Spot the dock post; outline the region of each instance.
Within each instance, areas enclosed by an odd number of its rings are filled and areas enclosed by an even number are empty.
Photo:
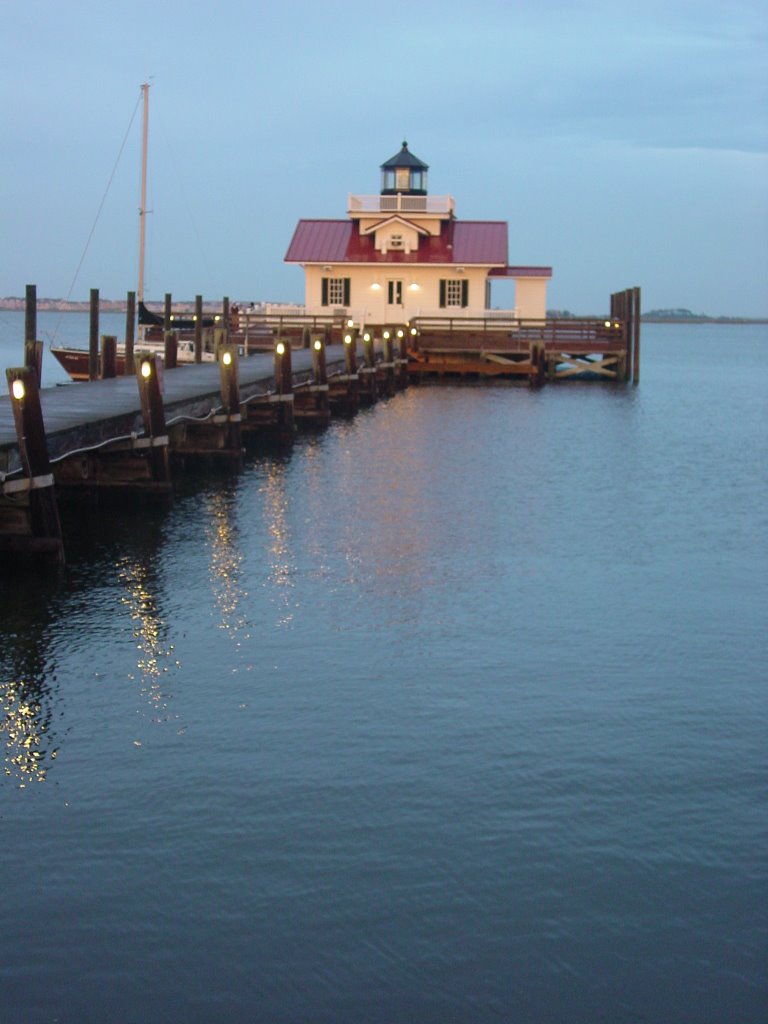
[[[114,378],[117,374],[117,340],[116,336],[108,335],[102,335],[101,342],[100,379],[107,379]]]
[[[21,480],[6,481],[1,488],[4,495],[27,491],[28,497],[29,533],[5,534],[3,539],[12,551],[47,555],[60,565],[64,565],[64,550],[53,476],[48,451],[37,380],[34,369],[26,367],[17,369],[8,369],[6,373],[20,455],[26,476]]]
[[[359,378],[357,370],[357,364],[355,338],[355,330],[345,330],[342,335],[345,362],[344,373],[334,375],[329,382],[329,403],[332,411],[344,416],[352,416],[356,414],[359,408]],[[330,333],[326,324],[324,334],[324,343],[327,344]]]
[[[222,344],[229,344],[230,328],[230,302],[228,296],[224,296],[222,300],[222,321],[220,325],[224,332],[224,335]]]
[[[39,387],[41,386],[43,350],[43,342],[31,339],[26,339],[24,346],[24,365],[35,372],[36,379]]]
[[[619,295],[619,304],[620,316],[624,332],[624,340],[623,378],[626,383],[632,378],[632,346],[633,324],[633,305],[631,289],[626,289]]]
[[[195,320],[194,349],[195,363],[202,363],[202,344],[203,318],[202,314],[203,310],[203,302],[202,295],[196,295],[195,300]]]
[[[24,359],[24,366],[33,369],[36,374],[38,389],[41,385],[43,348],[43,343],[37,340],[37,301],[35,285],[26,285],[25,310]]]
[[[633,324],[633,384],[638,385],[640,377],[640,340],[641,318],[641,292],[640,287],[636,287],[632,288],[634,309]]]
[[[418,349],[418,332],[416,326],[409,326],[397,346],[397,350],[396,361],[398,369],[397,375],[399,387],[405,388],[409,385],[408,364],[408,350],[409,346]]]
[[[171,477],[165,414],[160,385],[160,358],[156,355],[146,355],[141,360],[137,372],[137,376],[143,421],[146,437],[140,440],[148,442],[151,479],[157,483],[166,483],[170,489]]]
[[[377,401],[378,394],[377,389],[374,339],[370,332],[365,331],[362,338],[363,348],[363,365],[359,371],[361,383],[360,392],[360,400],[365,404],[371,405]],[[350,328],[354,334],[356,329]]]
[[[24,341],[36,340],[37,336],[37,308],[36,285],[32,284],[26,285],[25,304],[25,330]]]
[[[383,352],[382,362],[379,366],[377,376],[383,386],[384,393],[390,397],[396,393],[394,350],[396,336],[402,337],[405,333],[400,329],[395,332],[386,329],[382,334]]]
[[[135,374],[134,353],[136,310],[136,293],[133,291],[128,291],[126,305],[125,346],[123,375],[131,375]]]
[[[276,423],[278,439],[282,441],[292,441],[295,429],[294,417],[291,348],[289,340],[278,337],[275,347],[275,368],[276,398],[278,405],[276,417]]]
[[[89,382],[98,379],[99,361],[99,289],[90,289],[90,296],[89,364]]]
[[[222,412],[227,426],[226,435],[226,448],[241,466],[243,453],[241,423],[238,350],[236,345],[224,344],[219,347],[218,356],[220,371],[220,387],[222,402]]]
[[[165,293],[164,298],[164,332],[172,330],[172,293]]]
[[[177,367],[178,363],[178,333],[171,329],[164,330],[164,363],[166,369],[173,369]]]
[[[294,416],[302,424],[319,429],[326,429],[330,422],[330,412],[329,387],[327,371],[325,346],[321,336],[316,334],[311,344],[312,368],[313,372],[312,383],[298,385],[294,390]]]

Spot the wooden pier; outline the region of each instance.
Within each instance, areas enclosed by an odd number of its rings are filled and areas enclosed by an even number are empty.
[[[329,425],[332,410],[345,416],[358,410],[358,374],[349,371],[349,353],[345,345],[326,346],[322,337],[315,337],[309,349],[294,350],[280,339],[272,352],[239,359],[236,345],[221,345],[217,362],[166,369],[158,356],[140,357],[136,374],[40,390],[34,367],[6,370],[9,394],[0,398],[0,554],[43,557],[63,564],[64,545],[58,520],[57,500],[134,494],[170,497],[175,475],[194,464],[241,466],[245,445],[254,440],[291,444],[297,428],[323,429]]]
[[[239,358],[247,350],[235,331],[224,330],[217,339],[215,361],[200,362],[200,326],[196,330],[197,363],[175,366],[176,334],[168,331],[163,356],[135,351],[135,375],[116,376],[116,339],[104,336],[98,349],[96,324],[92,323],[89,348],[91,381],[62,387],[40,388],[42,345],[35,340],[35,314],[27,312],[23,367],[6,370],[8,397],[0,397],[0,556],[39,557],[58,565],[64,564],[64,542],[58,514],[58,499],[99,499],[132,494],[170,498],[175,475],[200,462],[240,469],[246,445],[257,440],[290,445],[298,429],[325,430],[334,414],[348,416],[425,377],[509,377],[538,387],[549,381],[583,379],[637,383],[639,379],[639,288],[611,295],[610,315],[604,319],[528,321],[482,318],[418,318],[404,325],[357,327],[348,318],[322,323],[296,319],[260,326],[261,351]],[[198,324],[203,301],[197,297]],[[124,365],[134,360],[130,347]]]

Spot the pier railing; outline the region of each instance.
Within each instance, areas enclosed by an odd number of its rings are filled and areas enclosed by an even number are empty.
[[[479,317],[466,316],[452,317],[417,317],[411,319],[411,326],[417,328],[419,348],[438,346],[457,349],[481,347],[501,352],[527,352],[533,342],[542,342],[549,349],[604,351],[622,351],[626,346],[625,323],[618,319],[577,318],[527,319],[500,316],[493,310],[490,315]]]
[[[363,195],[349,194],[348,211],[351,215],[403,212],[408,213],[449,214],[454,212],[455,203],[453,197],[449,195],[417,196],[399,194],[393,195]]]

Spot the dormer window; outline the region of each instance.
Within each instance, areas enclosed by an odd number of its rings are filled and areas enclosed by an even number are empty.
[[[402,234],[391,234],[389,241],[389,249],[404,249],[404,240]]]

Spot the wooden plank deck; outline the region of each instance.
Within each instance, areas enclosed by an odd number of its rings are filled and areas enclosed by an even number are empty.
[[[133,434],[142,435],[144,430],[137,382],[135,377],[120,377],[111,379],[41,389],[41,402],[50,459],[54,462],[79,449],[90,448]],[[220,372],[218,362],[183,366],[163,372],[163,394],[167,426],[180,418],[202,418],[221,407]],[[257,395],[265,395],[275,390],[274,356],[271,352],[243,358],[239,364],[240,397],[242,403]],[[0,472],[7,474],[21,468],[10,396],[4,393],[0,398]],[[312,379],[312,354],[310,350],[296,349],[292,352],[293,384],[297,385]],[[329,374],[344,372],[344,345],[334,345],[326,348],[326,361]]]

